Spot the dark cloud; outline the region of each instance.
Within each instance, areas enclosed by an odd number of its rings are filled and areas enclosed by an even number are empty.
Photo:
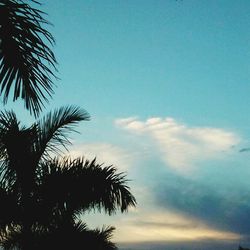
[[[250,207],[250,194],[249,190],[242,190],[238,189],[230,190],[223,189],[223,184],[215,187],[210,187],[196,181],[187,179],[179,176],[167,176],[164,183],[160,181],[160,185],[155,185],[156,200],[157,204],[163,207],[177,211],[201,220],[208,225],[223,230],[227,230],[244,235],[250,234],[250,225],[249,221]]]

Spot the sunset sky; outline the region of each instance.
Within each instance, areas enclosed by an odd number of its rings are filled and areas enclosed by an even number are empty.
[[[82,123],[78,128],[79,134],[72,135],[73,146],[69,148],[72,156],[83,155],[89,158],[97,157],[97,161],[106,165],[114,164],[120,171],[125,171],[130,180],[129,185],[138,202],[137,207],[124,214],[118,213],[112,217],[91,213],[82,217],[92,227],[112,224],[116,229],[113,240],[123,247],[127,245],[133,248],[148,249],[152,245],[165,249],[182,246],[187,247],[200,245],[204,249],[210,249],[215,245],[226,246],[230,243],[236,250],[239,244],[250,247],[250,107],[250,0],[244,0],[105,0],[54,0],[44,2],[41,9],[48,14],[48,18],[53,25],[48,28],[57,40],[54,51],[58,61],[59,79],[56,83],[55,94],[44,112],[63,105],[73,104],[86,109],[91,115],[91,121]],[[28,113],[24,113],[22,105],[18,105],[19,117],[25,117],[28,123],[31,119]]]

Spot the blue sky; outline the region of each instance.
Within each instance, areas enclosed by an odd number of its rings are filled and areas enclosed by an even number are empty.
[[[61,0],[54,0],[45,2],[42,8],[54,26],[49,28],[56,39],[55,53],[59,64],[58,68],[60,80],[56,82],[55,94],[46,109],[50,110],[61,105],[73,104],[84,108],[92,115],[92,120],[79,126],[80,135],[72,136],[73,144],[70,150],[72,155],[84,155],[97,158],[101,162],[116,165],[119,170],[127,172],[131,188],[138,201],[138,206],[127,214],[111,217],[95,214],[90,214],[83,217],[92,226],[115,225],[117,229],[113,239],[122,246],[128,246],[146,249],[149,245],[160,246],[191,246],[202,244],[203,249],[211,249],[211,242],[221,246],[231,244],[236,247],[239,243],[249,245],[250,226],[248,222],[250,207],[250,188],[249,184],[250,168],[250,151],[238,152],[242,149],[250,147],[250,42],[250,2],[246,0],[184,0],[180,1],[168,0],[103,1],[91,0],[77,1]],[[31,118],[20,111],[23,117]]]

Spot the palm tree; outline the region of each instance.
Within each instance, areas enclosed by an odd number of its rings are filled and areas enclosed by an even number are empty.
[[[48,24],[48,21],[43,18],[44,13],[21,0],[0,0],[0,93],[3,94],[3,100],[5,104],[13,90],[13,102],[19,98],[24,99],[25,107],[27,109],[36,116],[40,113],[41,109],[44,104],[44,101],[48,101],[47,96],[51,96],[53,92],[52,88],[53,84],[51,78],[55,77],[53,70],[56,70],[56,60],[54,55],[49,46],[54,44],[54,38],[47,30],[42,27],[43,24]],[[31,0],[31,2],[38,3],[35,1]]]
[[[109,250],[117,249],[110,239],[114,229],[110,227],[99,230],[90,230],[80,221],[76,221],[79,215],[90,209],[104,210],[110,215],[119,209],[122,213],[127,210],[129,206],[135,206],[136,202],[127,185],[126,175],[120,173],[112,166],[104,167],[96,162],[96,160],[89,161],[83,158],[72,159],[68,158],[58,158],[54,156],[62,153],[62,148],[70,144],[67,133],[74,130],[74,125],[80,121],[89,119],[89,115],[83,110],[73,107],[65,107],[52,112],[29,127],[21,126],[14,112],[0,112],[0,119],[0,243],[6,250],[15,248],[28,250],[53,248],[74,249],[80,242],[84,249],[88,249],[88,243],[92,249]],[[47,97],[53,95],[53,85],[52,80],[55,76],[53,72],[56,68],[56,60],[50,46],[54,44],[54,37],[41,25],[49,23],[43,17],[44,13],[21,0],[0,0],[0,94],[3,94],[3,101],[6,103],[12,91],[13,93],[13,102],[20,98],[24,100],[25,108],[37,117],[40,113],[45,101],[48,101]],[[68,245],[68,237],[72,241]],[[39,3],[34,0],[29,0],[34,3]]]
[[[130,193],[125,174],[119,172],[112,166],[104,167],[95,160],[89,161],[83,158],[72,159],[52,156],[62,152],[62,147],[66,147],[70,142],[66,133],[74,130],[74,125],[80,121],[89,120],[89,115],[85,111],[75,107],[63,107],[49,114],[28,128],[21,126],[13,112],[1,112],[0,117],[0,159],[1,163],[0,200],[4,205],[0,207],[0,229],[2,246],[6,249],[10,249],[14,246],[20,249],[38,249],[42,246],[55,246],[61,244],[61,249],[75,249],[70,247],[65,239],[72,238],[71,242],[89,244],[97,244],[95,249],[115,249],[113,243],[109,240],[114,228],[107,228],[100,231],[87,229],[86,225],[76,221],[79,215],[90,209],[102,210],[109,214],[115,213],[118,209],[122,212],[126,211],[129,206],[135,206],[135,197]]]

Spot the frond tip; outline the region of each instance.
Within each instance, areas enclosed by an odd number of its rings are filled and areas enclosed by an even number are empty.
[[[56,152],[61,146],[65,148],[70,142],[67,136],[69,132],[75,131],[74,127],[78,122],[82,121],[86,121],[90,120],[90,115],[85,110],[78,107],[72,106],[66,106],[55,110],[55,111],[49,113],[43,118],[37,122],[37,126],[40,131],[38,139],[38,147],[41,155],[45,153],[46,156],[50,152]]]

